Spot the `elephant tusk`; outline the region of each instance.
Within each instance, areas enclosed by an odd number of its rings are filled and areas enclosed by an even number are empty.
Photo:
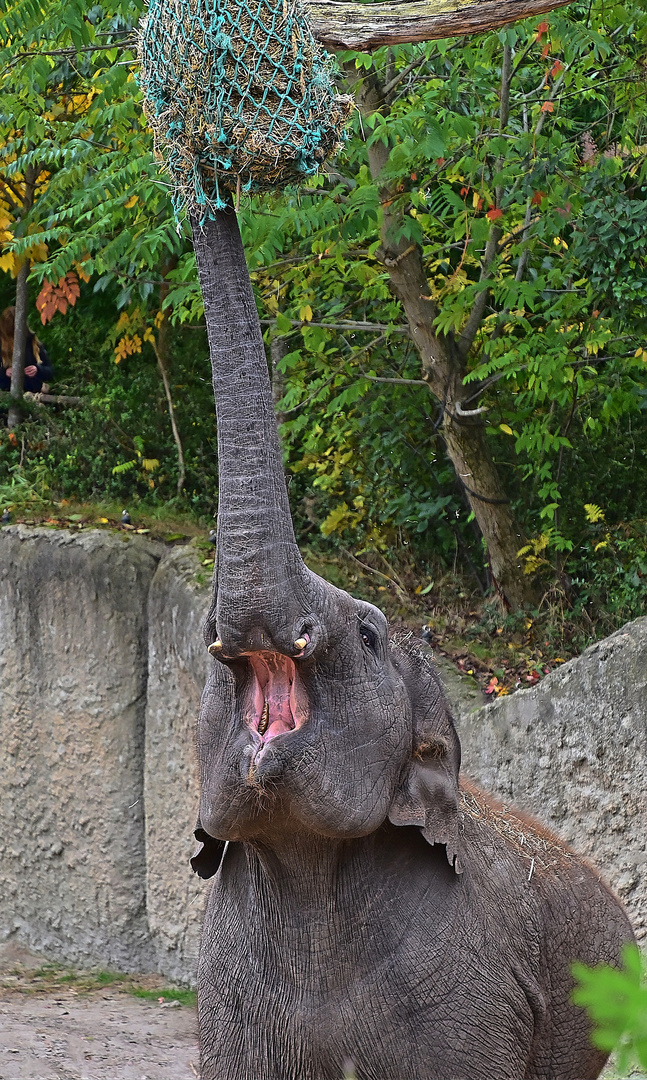
[[[305,637],[301,637],[296,639],[294,643],[294,647],[300,652],[306,647],[308,643],[308,639]]]
[[[222,641],[218,638],[212,644],[208,646],[208,651],[210,655],[215,656],[218,651],[222,649]]]
[[[264,703],[258,728],[258,732],[261,736],[265,734],[268,726],[269,716],[269,707],[267,702]]]

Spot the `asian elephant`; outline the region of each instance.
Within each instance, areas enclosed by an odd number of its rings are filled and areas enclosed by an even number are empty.
[[[633,937],[623,909],[595,869],[543,827],[488,797],[459,775],[460,745],[436,670],[410,641],[391,641],[383,613],[333,586],[307,570],[295,542],[258,316],[233,210],[192,224],[209,336],[218,426],[220,489],[214,598],[204,634],[215,660],[204,692],[197,741],[201,773],[200,846],[192,864],[201,877],[215,876],[206,911],[198,975],[198,1001],[203,1080],[334,1080],[352,1068],[358,1080],[584,1080],[598,1076],[606,1056],[592,1046],[587,1016],[571,1003],[572,961],[617,963],[622,946]]]

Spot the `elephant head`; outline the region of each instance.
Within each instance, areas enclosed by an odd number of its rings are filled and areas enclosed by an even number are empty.
[[[193,230],[207,318],[218,424],[219,502],[214,598],[204,635],[215,662],[205,689],[198,729],[201,788],[200,826],[195,835],[205,844],[193,865],[205,877],[216,870],[224,841],[266,839],[279,829],[304,829],[329,838],[360,837],[378,829],[388,818],[395,825],[418,825],[429,843],[445,844],[449,861],[456,866],[460,745],[435,671],[415,649],[390,641],[386,619],[378,609],[343,592],[311,572],[302,560],[293,531],[263,342],[235,215],[229,210]]]

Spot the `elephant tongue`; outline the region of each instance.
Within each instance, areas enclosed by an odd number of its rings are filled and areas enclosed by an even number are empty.
[[[301,726],[307,716],[307,699],[304,687],[299,677],[292,659],[280,653],[274,652],[256,652],[249,655],[253,676],[252,701],[252,712],[251,723],[266,742],[276,736]]]

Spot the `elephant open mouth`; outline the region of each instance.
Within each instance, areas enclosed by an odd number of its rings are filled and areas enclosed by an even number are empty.
[[[246,722],[266,742],[281,734],[297,729],[304,723],[308,715],[308,701],[305,689],[294,662],[290,657],[278,652],[253,652],[248,657],[252,673],[252,685],[246,712]]]

